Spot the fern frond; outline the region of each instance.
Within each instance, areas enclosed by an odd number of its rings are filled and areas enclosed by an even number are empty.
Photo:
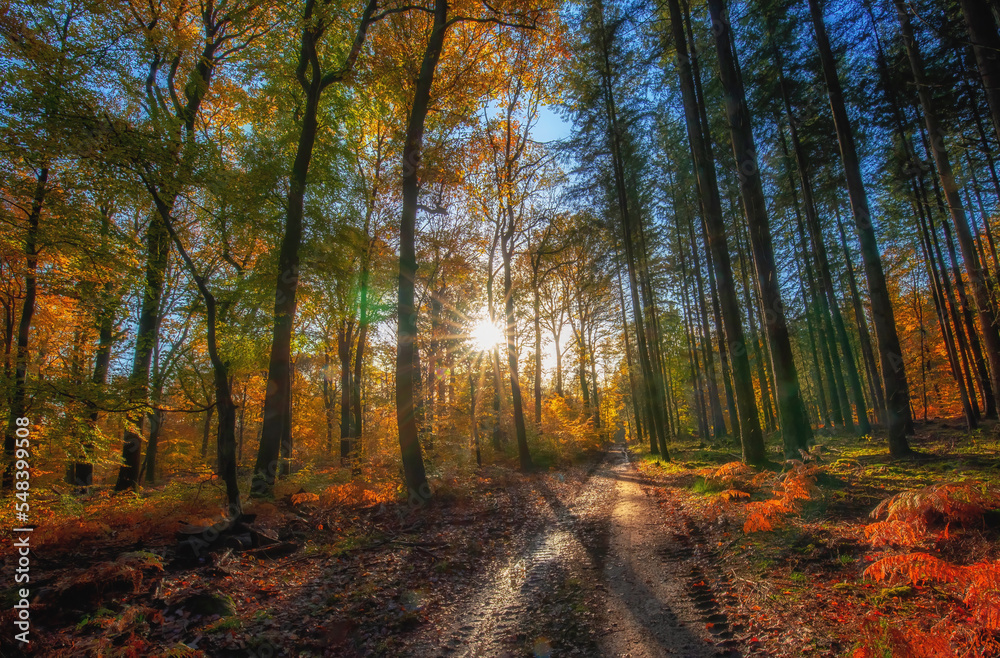
[[[892,545],[897,546],[913,546],[919,543],[923,530],[923,525],[916,527],[912,524],[896,520],[876,522],[864,527],[865,539],[874,546]]]

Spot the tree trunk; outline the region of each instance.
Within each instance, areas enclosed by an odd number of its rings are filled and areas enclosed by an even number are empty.
[[[507,209],[507,229],[503,236],[501,248],[503,262],[505,325],[505,331],[509,376],[511,389],[515,428],[520,468],[525,471],[531,469],[532,462],[527,442],[526,427],[523,409],[522,394],[519,379],[519,366],[517,356],[512,273],[512,261],[514,253],[515,223],[514,209],[508,204]]]
[[[741,76],[738,71],[732,35],[727,23],[725,0],[708,0],[714,26],[722,27],[714,32],[722,82],[725,93],[733,151],[740,173],[740,190],[750,232],[751,246],[758,275],[758,283],[770,347],[785,454],[788,459],[796,457],[799,450],[807,447],[812,438],[812,432],[802,399],[780,292],[765,198],[759,173],[751,121]]]
[[[882,367],[883,386],[886,399],[886,420],[888,424],[890,453],[897,458],[911,453],[906,437],[907,422],[909,417],[909,397],[901,349],[896,328],[895,321],[864,186],[852,128],[848,116],[835,61],[826,31],[822,10],[817,0],[809,0],[819,54],[835,124],[848,191],[855,220],[868,283],[872,314]]]
[[[296,298],[299,275],[299,250],[302,238],[305,194],[309,167],[318,129],[318,114],[320,95],[320,77],[315,72],[310,85],[306,90],[306,101],[295,159],[291,170],[284,233],[278,256],[278,273],[275,289],[271,351],[268,368],[268,378],[264,401],[262,431],[251,493],[255,496],[264,496],[270,493],[279,469],[279,459],[282,453],[290,453],[289,439],[291,420],[291,345],[296,307]],[[307,45],[314,52],[315,46],[307,28],[303,34],[303,55],[307,50]]]
[[[200,275],[173,227],[170,213],[164,205],[154,198],[163,220],[163,227],[176,247],[205,304],[206,312],[206,337],[207,349],[213,368],[216,404],[218,415],[218,438],[217,447],[219,474],[226,485],[226,491],[228,507],[227,516],[232,519],[238,518],[242,512],[237,473],[236,444],[236,407],[232,397],[231,384],[227,364],[219,353],[217,334],[218,317],[216,299],[208,288],[206,280]]]
[[[148,486],[155,485],[157,480],[156,476],[158,449],[158,441],[162,428],[163,423],[165,419],[163,410],[158,406],[148,415],[150,423],[150,429],[147,444],[144,464],[142,468],[144,475],[143,481]],[[153,403],[158,405],[162,392],[156,391]]]
[[[324,88],[335,82],[342,81],[352,70],[366,38],[368,26],[377,7],[377,0],[370,0],[363,11],[362,19],[344,67],[337,72],[324,74],[320,66],[318,44],[327,26],[324,17],[315,15],[316,0],[307,0],[304,9],[304,26],[300,40],[300,50],[296,75],[305,96],[305,104],[296,152],[289,178],[284,233],[279,250],[271,350],[268,369],[268,381],[265,393],[260,445],[254,471],[251,495],[268,496],[273,488],[281,454],[291,455],[291,341],[294,324],[300,258],[299,253],[303,230],[304,202],[309,168],[318,131],[318,115],[320,99]],[[224,413],[220,408],[220,423]]]
[[[341,413],[340,430],[340,457],[341,465],[348,465],[353,457],[353,443],[354,439],[352,397],[354,386],[352,380],[351,357],[353,345],[353,322],[343,321],[338,331],[338,355],[340,362]]]
[[[918,219],[919,227],[921,234],[921,242],[932,290],[935,307],[950,366],[960,394],[960,399],[969,429],[976,427],[978,423],[969,398],[967,389],[959,362],[955,342],[955,338],[948,318],[944,290],[938,267],[935,261],[934,251],[927,224],[924,217],[919,200],[919,195],[915,194],[916,215]],[[952,306],[952,314],[955,315],[954,300],[950,299]],[[914,193],[918,190],[917,183],[913,182]],[[921,360],[926,359],[925,355],[921,352]]]
[[[540,299],[537,267],[533,273],[533,319],[535,348],[534,353],[534,411],[536,427],[540,427],[541,422],[542,402],[542,364],[541,351],[542,345],[540,315]]]
[[[835,213],[841,249],[844,255],[848,284],[856,326],[858,330],[859,342],[869,387],[879,422],[884,423],[888,422],[885,417],[886,405],[883,383],[875,356],[868,325],[868,321],[863,306],[847,242],[846,235],[838,208]]]
[[[415,249],[415,234],[424,128],[436,68],[442,51],[447,26],[448,0],[435,0],[433,12],[433,26],[424,53],[408,119],[402,156],[402,208],[400,226],[400,249],[398,287],[398,330],[396,376],[396,407],[400,446],[406,485],[412,501],[425,502],[430,496],[420,446],[415,412],[414,385],[414,351],[417,332],[417,310],[415,306],[415,283],[417,268]]]
[[[201,457],[204,459],[207,455],[207,449],[210,433],[211,423],[215,410],[215,406],[210,402],[208,407],[205,412],[205,418],[203,426],[201,453]]]
[[[602,6],[600,18],[602,37],[601,49],[602,65],[602,90],[605,113],[610,129],[611,160],[613,167],[613,179],[622,228],[625,258],[629,273],[629,284],[639,349],[640,368],[643,374],[646,403],[651,411],[653,426],[651,430],[657,436],[661,458],[670,460],[666,445],[666,436],[663,403],[657,376],[652,366],[646,326],[643,317],[643,308],[640,303],[638,274],[639,258],[636,252],[639,240],[637,226],[630,210],[620,141],[623,127],[619,124],[611,79],[610,51],[611,45],[605,41],[606,37]]]
[[[1000,37],[994,17],[986,3],[981,0],[959,0],[972,45],[998,139],[1000,139]]]
[[[35,189],[30,210],[28,214],[24,249],[26,265],[24,280],[24,296],[17,334],[16,358],[14,386],[9,399],[8,419],[4,441],[5,454],[7,461],[2,480],[3,490],[12,490],[14,486],[14,469],[16,441],[17,421],[25,416],[27,397],[27,374],[29,355],[29,335],[36,304],[37,290],[37,265],[39,249],[38,240],[40,216],[47,191],[46,187],[49,171],[48,166],[43,166],[37,173]]]
[[[159,203],[149,221],[146,236],[146,282],[136,335],[136,341],[132,369],[128,383],[133,402],[145,404],[147,399],[151,358],[155,345],[159,340],[160,309],[170,244],[170,238],[166,225],[172,211],[173,201],[172,197],[168,203]],[[115,490],[120,491],[137,488],[142,455],[141,448],[145,410],[136,410],[127,414],[122,457],[122,464],[119,469]]]
[[[937,168],[944,194],[958,237],[966,270],[972,286],[978,308],[980,329],[983,335],[985,352],[990,365],[991,386],[994,396],[1000,395],[1000,334],[997,329],[996,319],[987,284],[986,275],[978,256],[966,215],[953,174],[950,158],[946,149],[945,136],[938,122],[930,91],[925,79],[923,63],[906,8],[901,0],[894,0],[900,25],[901,32],[923,113],[934,162]]]

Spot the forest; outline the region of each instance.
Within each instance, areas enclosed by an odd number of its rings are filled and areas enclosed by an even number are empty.
[[[3,656],[904,656],[1000,656],[1000,163],[1000,3],[996,0],[131,0],[4,0],[0,8],[0,277],[4,448],[0,518]]]

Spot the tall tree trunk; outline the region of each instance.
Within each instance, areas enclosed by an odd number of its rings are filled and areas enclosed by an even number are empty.
[[[146,281],[137,329],[132,368],[128,383],[132,399],[137,403],[145,404],[147,400],[151,359],[154,348],[159,338],[160,310],[170,245],[170,238],[166,225],[172,211],[173,199],[168,203],[157,204],[157,209],[150,218],[146,234]],[[137,410],[127,414],[122,457],[122,464],[119,469],[115,490],[120,491],[137,488],[140,469],[143,426],[146,410]]]
[[[534,379],[533,383],[534,395],[534,414],[536,427],[540,428],[542,407],[542,364],[541,351],[542,345],[540,315],[540,298],[537,268],[533,272],[533,284],[532,288],[533,300],[533,322],[535,347],[534,354]]]
[[[1000,334],[997,329],[995,312],[987,285],[986,274],[979,259],[965,212],[954,177],[950,158],[946,148],[945,135],[939,124],[931,95],[925,77],[922,59],[912,28],[907,10],[902,0],[894,0],[900,25],[901,33],[918,93],[934,162],[937,168],[944,194],[958,237],[966,270],[972,286],[978,308],[980,329],[983,335],[985,352],[990,365],[991,386],[994,396],[1000,396]]]
[[[719,394],[714,357],[714,352],[711,347],[711,337],[704,285],[698,246],[694,232],[693,221],[688,223],[690,245],[693,260],[692,267],[697,294],[697,303],[700,320],[701,345],[707,383],[707,390],[713,437],[720,438],[726,434],[726,427]]]
[[[115,284],[110,280],[104,283],[101,309],[98,320],[98,343],[94,359],[94,366],[91,382],[99,389],[103,389],[107,381],[111,357],[111,351],[114,340],[115,306],[113,300]],[[81,455],[73,465],[73,484],[79,487],[90,487],[93,483],[93,463],[90,459],[94,446],[92,440],[86,439],[81,447]],[[87,424],[88,432],[92,433],[96,432],[100,413],[96,405],[92,401],[87,404],[91,409]],[[106,208],[101,208],[102,224],[102,241],[108,237],[110,230],[110,211]]]
[[[46,187],[50,168],[43,166],[37,171],[35,188],[27,220],[24,246],[25,260],[24,295],[16,342],[16,357],[14,386],[9,399],[8,418],[4,441],[5,454],[7,461],[2,480],[4,490],[12,490],[14,486],[14,473],[17,421],[25,416],[27,397],[27,373],[29,357],[29,335],[36,304],[37,290],[38,241],[41,212],[47,191]]]
[[[398,287],[398,335],[396,373],[396,407],[400,446],[406,485],[411,498],[420,501],[430,495],[423,462],[415,413],[414,384],[414,352],[417,333],[417,310],[415,306],[414,292],[417,267],[415,248],[415,234],[424,128],[435,72],[442,50],[447,26],[448,0],[435,0],[433,12],[433,25],[424,53],[408,119],[402,156],[402,208],[400,226],[400,249]]]
[[[145,485],[150,486],[155,485],[157,481],[156,475],[158,450],[158,440],[161,433],[163,423],[165,419],[164,414],[161,408],[157,407],[149,414],[150,428],[146,450],[145,459],[142,469],[144,474],[143,481]]]
[[[734,433],[740,438],[745,463],[759,464],[765,460],[765,455],[746,343],[733,274],[715,167],[715,161],[704,104],[701,100],[701,82],[697,59],[690,55],[694,46],[687,13],[682,16],[678,0],[668,0],[672,32],[677,52],[677,62],[688,137],[691,148],[703,221],[703,235],[710,267],[710,282],[717,294],[716,324],[724,372],[732,364],[732,386],[727,385],[727,394]]]
[[[514,209],[508,205],[507,210],[507,230],[503,237],[502,251],[503,261],[505,324],[505,333],[509,373],[515,429],[519,460],[520,470],[529,470],[533,466],[527,441],[526,426],[523,409],[522,393],[519,378],[519,368],[516,341],[516,322],[514,312],[512,260],[514,254],[515,222]]]
[[[355,38],[344,65],[340,70],[324,73],[320,65],[318,44],[328,26],[325,17],[317,15],[316,0],[307,0],[304,9],[304,18],[296,76],[306,99],[296,152],[289,178],[284,231],[279,252],[273,319],[272,341],[264,403],[260,445],[254,471],[251,495],[268,496],[273,487],[281,455],[291,456],[291,425],[292,383],[291,342],[294,324],[300,258],[299,253],[303,230],[304,204],[309,168],[318,132],[318,111],[323,90],[332,83],[343,81],[351,72],[363,46],[372,17],[377,8],[377,0],[370,0],[366,6]],[[220,408],[220,423],[224,413]]]
[[[636,438],[641,443],[643,439],[642,433],[640,397],[637,393],[634,372],[632,349],[629,333],[627,314],[625,304],[624,287],[621,274],[621,266],[620,261],[615,268],[618,281],[618,287],[622,326],[626,355],[626,361],[628,370],[630,394],[636,427]],[[650,454],[659,454],[659,448],[656,442],[656,437],[650,433]],[[620,254],[616,254],[619,262],[621,258]]]
[[[987,4],[981,0],[959,0],[976,59],[980,75],[986,94],[997,137],[1000,139],[1000,36],[994,16]]]
[[[361,307],[357,341],[354,358],[352,383],[353,435],[358,445],[355,449],[354,460],[362,458],[360,450],[363,432],[362,388],[364,367],[364,361],[369,325],[367,306],[367,292],[363,287],[361,293]],[[362,279],[368,279],[364,275]]]
[[[959,391],[960,399],[969,429],[975,428],[978,424],[971,403],[958,359],[954,336],[947,314],[944,291],[934,255],[934,250],[918,197],[915,201],[916,215],[918,219],[921,236],[921,242],[932,290],[935,307],[951,370]],[[925,355],[921,352],[921,360],[926,359]],[[916,193],[917,185],[914,181],[913,186]],[[951,310],[954,316],[954,305]]]
[[[652,364],[647,328],[643,318],[644,310],[639,296],[640,256],[637,252],[640,246],[638,226],[630,207],[626,179],[625,166],[621,142],[623,127],[619,123],[611,77],[610,50],[612,45],[606,42],[607,38],[602,6],[599,26],[602,34],[601,53],[602,63],[602,91],[605,113],[610,128],[609,133],[616,200],[621,219],[625,258],[629,273],[629,282],[639,350],[640,368],[643,374],[643,384],[645,392],[645,402],[649,405],[653,425],[651,429],[657,437],[661,456],[664,460],[669,460],[669,453],[667,449],[664,413],[660,383]]]
[[[201,456],[203,459],[207,457],[207,447],[210,434],[212,418],[215,411],[215,404],[210,402],[209,405],[205,411],[205,417],[203,425],[201,452]]]
[[[932,180],[937,206],[942,215],[942,225],[949,256],[952,276],[955,282],[954,286],[961,310],[962,324],[955,324],[955,333],[963,357],[970,353],[985,402],[985,414],[987,418],[997,418],[996,397],[993,392],[986,359],[984,357],[964,281],[958,261],[955,243],[947,217],[946,204],[932,163]],[[951,288],[948,271],[941,253],[931,208],[921,174],[917,183],[926,208],[928,223],[940,261],[941,272],[950,292]],[[975,398],[975,387],[969,382],[968,387],[972,406],[978,416],[978,407]],[[932,156],[925,136],[923,136],[923,144],[928,157]],[[972,378],[972,366],[966,369]],[[949,299],[954,303],[953,295],[949,295]]]
[[[875,356],[868,326],[868,321],[863,306],[847,241],[845,230],[840,216],[839,209],[835,209],[835,213],[842,252],[844,256],[849,290],[855,319],[855,324],[858,331],[860,348],[865,366],[866,375],[879,422],[886,423],[885,413],[886,405],[883,383]]]
[[[835,363],[835,374],[839,376],[838,384],[844,405],[845,427],[850,431],[854,430],[845,388],[842,381],[846,369],[846,379],[850,386],[858,421],[858,428],[862,434],[867,434],[872,430],[867,415],[867,406],[853,352],[833,284],[825,240],[813,196],[809,162],[801,143],[786,84],[780,52],[775,48],[775,58],[778,63],[780,84],[796,165],[799,173],[806,219],[819,278],[821,308],[836,334],[843,360]],[[783,132],[781,136],[783,150],[787,152]]]
[[[911,453],[906,437],[909,414],[909,397],[903,360],[893,312],[863,180],[852,127],[849,120],[835,61],[826,30],[822,9],[817,0],[808,0],[820,58],[836,129],[852,211],[854,216],[868,283],[872,317],[879,349],[886,406],[890,453],[897,458]]]
[[[351,357],[353,345],[353,323],[345,320],[341,324],[338,333],[338,355],[340,362],[341,413],[340,432],[340,460],[342,465],[348,465],[353,457],[353,443],[354,439],[352,397],[354,386],[352,380]]]
[[[812,438],[812,432],[802,399],[781,297],[765,198],[758,166],[751,120],[741,75],[738,71],[732,35],[727,22],[725,0],[708,0],[714,26],[721,28],[714,31],[722,83],[725,93],[733,152],[740,174],[740,189],[750,234],[751,246],[758,275],[758,283],[770,347],[785,454],[788,459],[796,457],[799,450],[807,447]]]
[[[236,406],[233,400],[228,366],[219,353],[217,336],[218,314],[216,299],[207,286],[207,281],[199,274],[195,265],[173,227],[171,214],[154,194],[154,199],[163,220],[163,227],[176,247],[191,277],[195,282],[206,308],[206,339],[208,355],[213,368],[216,408],[218,412],[218,435],[217,447],[219,474],[226,486],[227,516],[233,520],[242,514],[242,509],[237,474],[236,441]]]

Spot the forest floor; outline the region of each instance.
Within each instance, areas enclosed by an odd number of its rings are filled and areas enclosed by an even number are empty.
[[[912,444],[924,454],[918,460],[891,460],[879,439],[820,435],[808,461],[818,473],[811,497],[767,532],[743,533],[749,503],[726,494],[739,485],[760,502],[779,481],[778,468],[751,481],[719,483],[713,474],[739,456],[730,445],[705,446],[694,439],[675,445],[670,463],[616,446],[578,465],[526,475],[500,465],[434,479],[434,501],[416,508],[385,497],[379,483],[325,487],[320,478],[291,480],[273,502],[249,506],[257,527],[295,549],[285,556],[259,551],[217,551],[192,562],[177,559],[173,534],[181,521],[206,521],[204,503],[170,499],[172,488],[127,500],[98,490],[72,514],[62,508],[36,530],[32,551],[31,656],[176,656],[845,656],[864,646],[874,652],[893,647],[899,633],[944,634],[970,655],[989,655],[997,636],[979,624],[955,591],[947,587],[877,583],[863,577],[865,566],[897,549],[869,545],[863,530],[874,507],[888,495],[942,481],[1000,482],[996,427],[972,433],[941,423],[922,427]],[[955,563],[969,564],[1000,559],[1000,532],[992,515],[984,523],[968,528],[955,525],[918,548]],[[2,624],[11,629],[15,594],[9,536],[2,539]],[[20,652],[5,631],[0,654]]]

